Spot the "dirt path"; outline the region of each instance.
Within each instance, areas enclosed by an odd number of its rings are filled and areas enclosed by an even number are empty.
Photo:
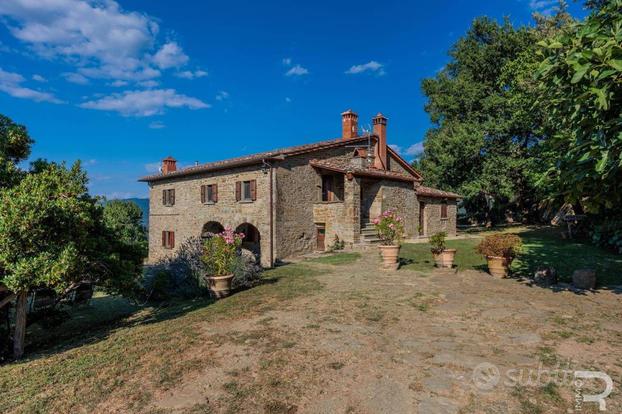
[[[609,291],[580,295],[528,286],[515,280],[496,280],[486,274],[474,271],[459,272],[438,270],[425,274],[404,270],[393,272],[378,272],[379,261],[376,252],[366,252],[359,261],[351,265],[335,266],[309,263],[324,271],[317,279],[325,286],[319,294],[293,300],[260,315],[205,327],[205,343],[214,359],[212,366],[158,397],[153,406],[154,411],[170,412],[319,413],[500,413],[597,412],[595,403],[586,403],[576,408],[574,399],[577,388],[569,377],[559,385],[552,384],[551,376],[563,369],[604,371],[614,380],[614,392],[606,399],[608,412],[621,412],[622,347],[621,296]],[[590,380],[581,387],[583,394],[597,393],[604,388],[601,382]],[[500,374],[495,386],[496,368]]]

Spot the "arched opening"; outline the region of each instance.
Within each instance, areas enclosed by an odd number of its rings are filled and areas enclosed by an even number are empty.
[[[224,231],[224,227],[218,222],[214,221],[211,221],[206,223],[203,227],[201,234],[201,238],[205,240],[206,239],[210,238],[212,235],[220,233]]]
[[[244,233],[244,238],[242,243],[242,247],[251,251],[259,258],[261,253],[260,248],[260,233],[256,227],[249,223],[243,223],[238,226],[235,230],[236,233]]]

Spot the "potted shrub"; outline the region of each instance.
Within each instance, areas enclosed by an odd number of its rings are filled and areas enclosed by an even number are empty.
[[[383,260],[383,268],[387,270],[397,270],[399,264],[398,259],[399,257],[400,243],[404,235],[403,219],[399,216],[395,214],[395,210],[390,209],[384,212],[379,216],[373,220],[377,233],[381,241],[380,250]]]
[[[445,241],[447,235],[446,232],[439,232],[430,237],[429,242],[432,247],[431,250],[436,266],[440,268],[452,268],[456,252],[456,249],[447,249]]]
[[[485,256],[488,264],[489,273],[493,276],[502,278],[507,277],[510,264],[519,252],[522,244],[520,237],[514,234],[494,234],[484,238],[476,248],[477,252]]]
[[[204,252],[202,258],[209,276],[207,277],[209,290],[214,297],[221,298],[228,296],[231,290],[232,280],[234,276],[234,272],[238,264],[241,244],[245,234],[239,233],[235,233],[231,228],[226,228],[223,232],[216,234],[205,241],[204,246]]]

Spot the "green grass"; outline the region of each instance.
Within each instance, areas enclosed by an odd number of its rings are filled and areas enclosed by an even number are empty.
[[[294,264],[266,271],[264,277],[266,283],[216,302],[206,299],[170,303],[164,308],[141,308],[128,315],[127,302],[113,298],[94,300],[92,309],[76,310],[75,317],[56,328],[64,333],[56,338],[55,346],[39,341],[29,349],[26,359],[0,367],[0,412],[41,413],[102,411],[100,404],[114,399],[124,407],[122,411],[131,412],[143,410],[153,398],[153,394],[159,390],[165,390],[177,384],[186,373],[199,371],[213,364],[209,347],[204,346],[211,322],[221,318],[233,319],[257,315],[281,305],[285,301],[301,296],[311,295],[321,290],[323,286],[313,276],[319,272],[302,264]],[[93,318],[100,318],[100,323],[92,326]]]
[[[433,257],[430,250],[431,246],[427,243],[417,243],[415,244],[403,244],[400,253],[400,258],[402,262],[401,268],[423,272],[429,272],[435,269]],[[474,250],[480,239],[463,239],[461,240],[447,240],[447,247],[457,249],[454,265],[458,270],[473,269],[485,269],[485,261],[481,256],[476,254]]]
[[[344,265],[353,263],[357,261],[361,257],[360,253],[356,252],[350,253],[335,253],[337,254],[326,255],[308,260],[309,262],[325,264],[336,265]]]
[[[519,234],[523,241],[523,248],[521,254],[512,264],[512,273],[517,276],[528,277],[532,276],[539,267],[548,266],[553,267],[557,270],[560,280],[564,282],[570,282],[574,270],[588,268],[595,269],[597,273],[597,285],[622,285],[622,256],[581,241],[569,240],[563,240],[559,235],[559,230],[551,228],[532,229],[523,227],[506,230]],[[452,240],[447,241],[447,247],[457,249],[454,265],[460,270],[472,269],[486,271],[486,264],[485,259],[476,253],[474,249],[479,242],[479,238]],[[403,244],[400,255],[403,264],[402,268],[428,273],[435,269],[429,243],[420,243],[418,244]]]

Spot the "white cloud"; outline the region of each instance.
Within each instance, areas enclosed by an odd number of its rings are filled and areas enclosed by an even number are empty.
[[[90,80],[83,75],[79,73],[64,73],[62,74],[66,81],[77,84],[82,85],[88,84]]]
[[[141,86],[147,88],[153,88],[159,86],[159,82],[155,80],[146,80],[138,83]]]
[[[388,146],[392,149],[399,154],[403,153],[402,152],[402,147],[398,145],[394,144],[389,144]]]
[[[63,102],[50,93],[38,91],[21,85],[25,82],[25,78],[21,75],[17,73],[8,72],[0,68],[0,91],[4,92],[14,97],[19,98],[33,100],[39,102],[47,102],[59,104]]]
[[[351,66],[345,73],[348,74],[357,74],[362,73],[367,71],[375,73],[379,75],[384,75],[385,73],[384,69],[384,65],[376,61],[371,61],[364,64],[356,65]]]
[[[309,71],[305,68],[298,64],[296,64],[296,65],[290,68],[285,74],[287,76],[299,76],[309,74]]]
[[[419,143],[414,144],[407,148],[405,152],[406,155],[411,156],[417,156],[423,153],[424,151],[423,142],[419,142]]]
[[[182,66],[187,63],[189,59],[187,55],[183,52],[182,48],[175,42],[168,42],[162,46],[158,52],[153,56],[153,61],[158,67],[162,69],[166,69],[174,67],[178,67]]]
[[[551,15],[555,13],[559,8],[559,0],[529,0],[529,6],[532,11],[545,15]]]
[[[292,99],[289,97],[285,97],[285,102],[290,103],[292,102]]]
[[[291,66],[292,62],[292,59],[290,58],[283,58],[282,61],[283,65],[287,66]]]
[[[47,79],[44,77],[38,74],[34,74],[32,77],[32,79],[38,82],[42,82],[43,83],[47,82]]]
[[[122,87],[128,85],[128,82],[126,81],[121,80],[117,80],[113,82],[110,85],[114,87]]]
[[[150,173],[155,173],[159,171],[161,166],[161,163],[159,162],[155,162],[151,163],[148,163],[144,165],[146,171]]]
[[[228,99],[230,95],[229,94],[228,92],[224,91],[219,91],[216,96],[215,99],[219,101],[222,101]]]
[[[165,124],[161,121],[153,121],[147,126],[151,129],[161,129],[165,128]]]
[[[29,46],[33,52],[47,59],[62,59],[76,68],[75,72],[89,78],[98,78],[131,81],[138,81],[156,78],[161,75],[160,69],[183,66],[189,59],[178,44],[170,41],[158,48],[157,41],[159,26],[155,19],[143,13],[123,10],[115,0],[2,0],[0,4],[0,16],[12,35]]]
[[[83,108],[117,112],[125,116],[150,116],[163,113],[166,108],[176,108],[185,107],[191,109],[198,109],[209,108],[210,105],[196,98],[177,93],[174,89],[154,89],[156,90],[130,91],[126,91],[122,93],[117,93],[98,99],[85,102],[79,106]]]
[[[208,75],[208,72],[203,70],[198,70],[194,71],[186,70],[188,71],[184,71],[176,73],[175,76],[180,78],[187,79],[192,79],[204,77]]]

